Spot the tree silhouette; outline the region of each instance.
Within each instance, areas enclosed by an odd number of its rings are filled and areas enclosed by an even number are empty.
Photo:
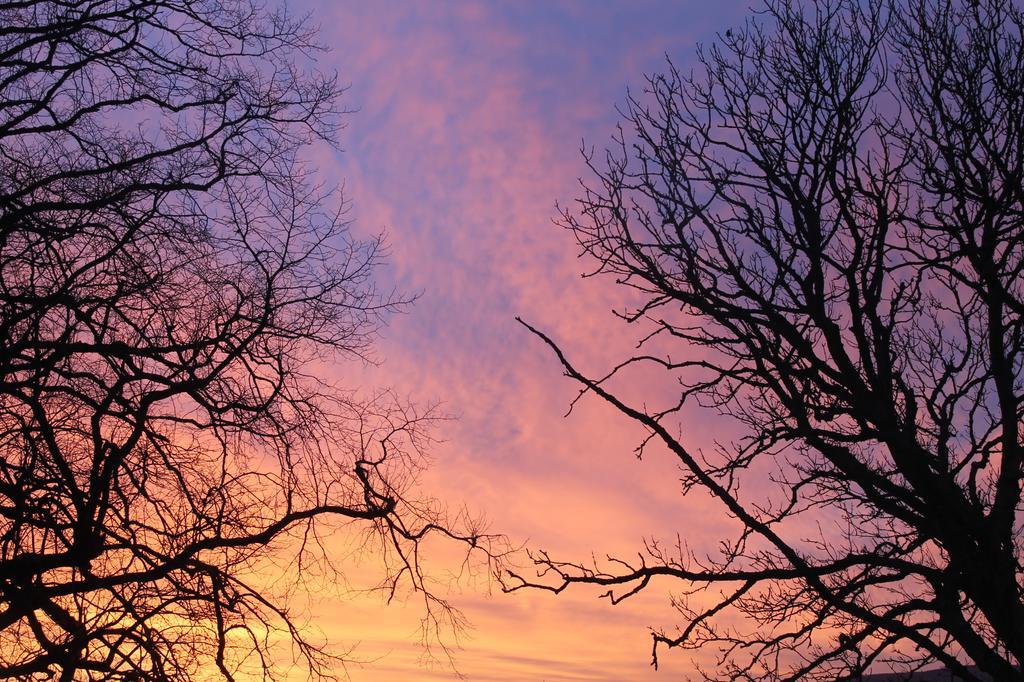
[[[642,331],[639,351],[603,374],[588,374],[542,331],[529,327],[556,353],[567,376],[649,432],[639,450],[656,444],[679,460],[683,491],[707,490],[738,530],[712,551],[650,540],[639,558],[580,563],[534,554],[540,578],[508,573],[506,590],[540,587],[558,592],[577,583],[604,585],[615,603],[663,578],[677,581],[680,627],[654,631],[654,664],[661,645],[715,653],[708,679],[854,679],[872,665],[910,671],[938,661],[964,679],[1023,679],[1024,601],[1022,597],[1021,412],[1024,286],[1024,12],[1012,0],[769,1],[755,18],[699,53],[701,67],[689,76],[671,65],[627,104],[624,126],[603,159],[585,154],[596,179],[561,220],[601,272],[639,295],[643,302],[620,317]],[[735,427],[713,450],[698,450],[678,425],[679,412],[693,403],[729,416]],[[633,370],[656,367],[674,388],[650,390],[642,406],[621,396]]]
[[[365,398],[321,381],[318,368],[336,356],[365,357],[381,317],[405,301],[375,290],[371,276],[381,254],[380,240],[358,241],[349,233],[340,197],[319,185],[299,154],[309,143],[333,140],[341,111],[337,80],[303,67],[317,44],[307,22],[248,0],[0,1],[0,598],[0,676],[28,679],[190,679],[197,676],[275,675],[279,632],[292,646],[283,648],[318,677],[333,672],[338,661],[288,611],[288,586],[272,586],[261,573],[271,552],[287,551],[289,577],[332,574],[323,538],[341,529],[362,528],[363,551],[378,555],[386,568],[384,587],[422,589],[430,624],[452,615],[444,601],[426,590],[418,546],[426,535],[448,535],[476,547],[486,543],[462,517],[448,523],[437,505],[409,497],[434,414],[415,411],[386,392]]]

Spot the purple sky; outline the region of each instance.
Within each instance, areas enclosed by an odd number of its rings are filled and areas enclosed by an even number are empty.
[[[556,203],[572,202],[585,169],[579,151],[582,140],[601,149],[612,134],[627,88],[643,89],[643,74],[663,69],[667,53],[683,68],[693,63],[697,44],[743,19],[749,2],[726,0],[718,2],[552,2],[426,3],[304,2],[331,50],[321,62],[351,84],[346,103],[355,110],[340,138],[345,153],[322,152],[316,160],[326,180],[345,182],[357,233],[387,232],[392,256],[380,279],[423,295],[409,313],[393,320],[379,348],[384,365],[369,372],[352,370],[355,380],[391,386],[420,401],[440,400],[457,419],[442,426],[425,487],[448,503],[486,516],[493,530],[567,558],[635,552],[644,537],[683,534],[697,544],[715,537],[721,514],[707,499],[680,499],[672,462],[655,456],[638,463],[632,454],[639,433],[600,405],[584,401],[568,419],[562,419],[574,390],[542,347],[513,321],[519,314],[566,344],[579,364],[596,371],[609,366],[631,342],[609,314],[626,300],[610,283],[579,279],[587,264],[577,260],[574,242],[552,223]],[[556,598],[546,594],[486,595],[486,581],[469,581],[453,599],[474,625],[455,658],[460,671],[473,680],[582,680],[677,679],[693,666],[685,656],[669,656],[661,673],[650,672],[648,627],[674,624],[665,591],[652,591],[615,607],[582,589]],[[354,680],[455,679],[444,665],[423,669],[415,632],[420,607],[414,602],[382,608],[379,597],[323,598],[317,601],[316,624],[333,639],[356,647],[354,655],[375,663],[349,670]],[[704,441],[708,415],[692,416],[692,438]]]

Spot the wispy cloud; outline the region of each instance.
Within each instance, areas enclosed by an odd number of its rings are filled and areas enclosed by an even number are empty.
[[[666,53],[686,61],[697,43],[738,19],[746,6],[740,2],[704,3],[386,3],[306,2],[332,51],[325,61],[352,84],[348,103],[356,109],[342,138],[346,153],[318,158],[324,177],[345,180],[360,232],[387,231],[392,252],[386,277],[405,290],[424,293],[412,312],[393,321],[380,348],[386,362],[371,379],[422,399],[442,399],[458,420],[445,425],[425,484],[442,499],[485,513],[495,529],[565,556],[584,558],[590,551],[632,553],[647,534],[671,538],[679,531],[696,543],[712,537],[719,510],[708,513],[709,499],[681,500],[674,463],[656,453],[639,464],[630,453],[641,435],[603,406],[583,401],[569,420],[561,417],[575,393],[546,352],[513,319],[520,314],[564,341],[583,365],[600,371],[635,341],[616,326],[609,311],[626,303],[612,283],[578,279],[584,268],[568,235],[552,225],[556,201],[572,201],[584,168],[578,151],[582,140],[601,147],[612,133],[627,87],[642,88],[642,73],[660,68]],[[674,622],[665,600],[647,595],[614,608],[583,591],[556,598],[546,594],[481,597],[471,590],[456,599],[476,626],[457,659],[471,680],[639,680],[649,673],[649,626]],[[385,608],[373,599],[323,601],[318,623],[334,639],[363,642],[356,653],[378,659],[371,667],[350,669],[353,679],[452,679],[451,671],[418,668],[421,651],[407,639],[416,622],[417,606]],[[702,416],[683,426],[699,431],[707,420]]]

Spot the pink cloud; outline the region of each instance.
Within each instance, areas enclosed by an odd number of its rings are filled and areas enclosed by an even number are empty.
[[[693,544],[710,543],[728,522],[706,497],[680,498],[674,462],[657,451],[638,463],[631,452],[642,434],[604,406],[584,400],[569,419],[561,418],[576,392],[545,349],[513,320],[519,314],[565,343],[580,364],[596,372],[607,368],[636,342],[609,314],[628,302],[611,282],[579,281],[584,269],[571,238],[552,224],[555,200],[568,201],[578,193],[577,177],[585,171],[578,152],[581,138],[600,147],[611,132],[626,85],[639,86],[643,69],[658,68],[665,50],[691,56],[695,39],[731,22],[681,11],[694,34],[684,35],[655,15],[681,13],[669,5],[634,6],[653,17],[632,17],[629,6],[602,8],[591,3],[557,5],[535,20],[517,5],[346,3],[309,4],[333,52],[323,60],[352,82],[348,103],[358,109],[343,136],[344,155],[318,154],[323,177],[346,182],[358,233],[388,232],[392,257],[383,277],[424,296],[408,314],[394,319],[379,348],[386,361],[378,370],[337,370],[423,400],[441,399],[458,420],[445,424],[423,485],[443,500],[485,513],[494,529],[566,557],[585,559],[591,552],[633,554],[647,535],[672,539],[679,531]],[[556,597],[539,593],[481,597],[479,583],[455,598],[475,626],[458,655],[459,668],[473,680],[644,680],[650,674],[648,626],[674,623],[666,592],[647,593],[614,608],[583,590]],[[376,662],[349,671],[354,679],[453,679],[450,670],[419,668],[422,651],[408,641],[419,613],[416,603],[383,607],[377,597],[322,598],[315,621],[332,640],[360,644],[355,653]],[[701,443],[711,443],[705,413],[686,413],[683,426]],[[632,394],[655,396],[674,389],[641,374]],[[618,26],[627,31],[635,19],[637,35],[617,35]],[[688,669],[682,658],[668,674]]]

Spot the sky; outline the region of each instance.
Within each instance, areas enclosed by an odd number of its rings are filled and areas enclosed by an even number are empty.
[[[555,225],[556,205],[571,205],[586,174],[580,145],[601,149],[610,140],[628,89],[641,91],[644,74],[664,70],[666,54],[685,71],[695,62],[696,46],[744,19],[750,4],[741,0],[654,2],[368,2],[309,0],[293,4],[310,13],[330,51],[320,57],[320,68],[335,70],[349,87],[344,101],[351,110],[337,151],[318,150],[313,161],[326,182],[344,182],[356,234],[386,233],[390,255],[379,282],[421,295],[413,308],[391,320],[377,347],[381,364],[368,372],[352,370],[354,380],[388,386],[420,402],[439,400],[454,419],[440,425],[423,492],[486,518],[490,529],[557,557],[580,560],[610,554],[633,557],[645,538],[683,538],[696,546],[713,542],[727,522],[709,497],[679,495],[678,473],[670,458],[656,451],[639,462],[633,454],[641,432],[598,402],[583,400],[568,418],[564,416],[576,390],[547,350],[514,321],[517,314],[561,342],[581,367],[597,373],[623,357],[635,340],[611,315],[630,301],[614,283],[579,277],[588,269],[570,235]],[[315,595],[309,604],[310,622],[336,644],[352,648],[352,680],[531,680],[683,680],[701,660],[667,653],[657,674],[650,668],[650,628],[678,623],[668,603],[672,585],[660,585],[614,607],[584,588],[557,596],[535,591],[506,595],[482,577],[452,585],[449,596],[471,625],[460,639],[446,638],[454,653],[454,669],[444,656],[427,657],[415,634],[422,609],[416,600],[386,604],[380,595]],[[680,424],[688,443],[711,443],[717,425],[714,416],[688,411]],[[450,570],[439,558],[436,571]],[[647,385],[629,387],[640,395]]]

